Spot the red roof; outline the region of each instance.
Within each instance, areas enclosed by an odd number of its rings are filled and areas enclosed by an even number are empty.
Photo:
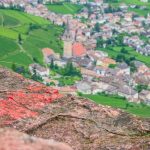
[[[42,51],[44,55],[45,56],[49,56],[54,54],[54,51],[52,49],[48,48],[44,48],[43,50],[42,48]]]
[[[82,55],[86,54],[86,48],[80,43],[77,42],[73,44],[72,53],[73,51],[73,56],[78,57],[82,56]]]

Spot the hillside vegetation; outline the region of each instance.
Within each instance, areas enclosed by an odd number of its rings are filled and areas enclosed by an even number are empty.
[[[150,11],[150,2],[143,2],[139,0],[105,0],[108,2],[114,7],[118,7],[120,4],[124,3],[128,5],[137,5],[138,7],[143,6],[147,7],[143,9],[137,8],[129,8],[128,11],[133,12],[141,16],[146,16]]]
[[[124,3],[128,5],[133,5],[144,6],[142,5],[146,6],[149,6],[150,4],[149,2],[145,3],[147,2],[143,2],[139,0],[105,0],[106,2],[116,5],[120,5],[118,4]]]
[[[127,112],[133,114],[137,115],[138,116],[149,118],[150,118],[150,107],[143,104],[141,104],[131,103],[124,99],[120,97],[110,96],[103,94],[99,94],[95,95],[82,95],[85,97],[90,99],[98,104],[100,104],[113,107],[114,108],[118,108],[122,109]]]
[[[75,14],[79,12],[83,7],[82,5],[73,4],[69,3],[64,3],[56,4],[58,3],[54,4],[47,4],[47,8],[51,11],[56,12],[54,13],[67,14]]]
[[[11,67],[13,63],[27,67],[30,64],[36,59],[39,63],[43,64],[43,57],[41,49],[47,47],[54,49],[55,52],[62,53],[63,51],[63,44],[61,40],[60,41],[60,37],[63,32],[63,28],[54,25],[47,20],[43,19],[44,18],[34,16],[18,11],[14,10],[0,9],[0,64],[4,66]]]
[[[126,46],[115,46],[113,47],[111,46],[107,48],[96,48],[99,49],[108,53],[109,56],[113,58],[117,58],[115,57],[119,56],[117,55],[121,53],[121,49],[124,48],[127,52],[128,53],[122,54],[126,57],[124,58],[130,58],[131,56],[135,57],[135,59],[140,61],[144,63],[149,66],[150,66],[150,61],[149,57],[142,55],[141,54],[136,52],[133,48]]]

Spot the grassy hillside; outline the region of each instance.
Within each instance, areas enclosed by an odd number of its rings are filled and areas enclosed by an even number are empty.
[[[132,5],[145,6],[149,6],[150,3],[148,2],[149,3],[142,2],[139,0],[107,0],[107,2],[114,5],[115,6],[116,4],[116,6],[122,3],[124,3],[128,5]]]
[[[11,67],[13,63],[27,67],[29,64],[33,63],[33,58],[36,58],[42,65],[43,63],[43,57],[41,49],[47,47],[54,49],[56,53],[57,52],[62,53],[63,51],[63,44],[59,37],[62,33],[63,32],[63,28],[54,25],[49,22],[49,21],[39,17],[34,16],[18,11],[12,10],[0,9],[0,64],[9,67]],[[21,43],[19,43],[19,34],[21,37]]]
[[[64,3],[60,4],[47,4],[48,9],[51,11],[56,12],[54,13],[67,14],[75,14],[79,12],[83,7],[84,6],[69,3]]]
[[[136,52],[133,48],[126,46],[124,46],[125,50],[129,51],[128,52],[128,53],[123,55],[127,58],[128,58],[132,56],[133,56],[138,60],[148,65],[149,67],[150,65],[150,60],[149,56],[147,56],[141,55],[141,54]],[[97,48],[106,52],[107,52],[110,57],[115,58],[116,58],[116,56],[122,51],[120,50],[124,47],[118,46],[114,47],[106,48]]]
[[[100,95],[99,94],[97,95],[84,95],[84,97],[91,99],[91,100],[97,102],[95,103],[109,106],[116,108],[118,108],[123,109],[123,110],[136,115],[139,116],[144,117],[148,117],[149,119],[150,115],[150,108],[149,106],[141,105],[143,104],[130,103],[125,100],[124,99],[110,96],[102,95],[104,94]]]
[[[133,4],[141,6],[145,5],[149,5],[150,3],[141,2],[140,0],[131,0],[133,1],[129,0],[118,0],[120,3]]]
[[[124,3],[128,5],[133,5],[142,6],[146,6],[146,8],[145,9],[133,8],[129,8],[128,11],[133,12],[134,12],[139,15],[142,16],[143,16],[147,15],[150,11],[150,2],[144,3],[146,2],[142,2],[139,0],[112,0],[114,1],[110,0],[108,0],[106,1],[110,1],[109,2],[113,7],[117,7],[121,4]]]

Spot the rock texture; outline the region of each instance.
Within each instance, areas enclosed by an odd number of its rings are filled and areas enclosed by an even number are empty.
[[[73,149],[69,146],[63,143],[61,143],[51,140],[45,140],[38,138],[32,137],[30,136],[19,132],[11,129],[0,129],[0,150],[71,150]]]
[[[12,127],[22,132],[28,133],[30,135],[46,139],[53,139],[57,141],[66,143],[70,145],[74,150],[150,150],[150,119],[144,119],[133,116],[118,109],[114,109],[110,107],[105,107],[101,105],[97,105],[94,103],[86,99],[78,97],[74,97],[70,95],[64,96],[61,95],[53,89],[49,89],[47,94],[47,88],[40,84],[26,80],[20,76],[16,77],[18,75],[4,69],[1,69],[0,74],[0,83],[4,83],[3,85],[3,89],[8,92],[8,91],[13,89],[14,91],[23,90],[23,98],[19,96],[19,104],[21,104],[21,107],[31,111],[37,113],[36,115],[30,116],[25,115],[25,117],[14,118],[13,114],[14,113],[9,114],[7,118],[0,115],[1,122],[1,126],[6,126]],[[47,95],[45,99],[37,97],[36,98],[37,101],[33,100],[33,105],[29,105],[32,104],[32,99],[28,93],[35,94],[41,94],[41,96]],[[30,85],[38,85],[38,87],[42,87],[42,90],[38,91],[30,90],[27,88],[32,86]],[[6,93],[1,92],[0,97],[9,101],[6,97]],[[7,124],[5,121],[9,121],[9,116],[13,118],[12,121]],[[16,101],[16,96],[10,100]],[[8,109],[11,105],[6,105]],[[50,99],[55,95],[53,100]],[[27,95],[28,98],[24,99]],[[33,106],[35,102],[36,106]],[[0,113],[3,111],[0,109]]]
[[[100,105],[98,106],[88,100],[82,98],[72,97],[67,96],[58,101],[56,101],[51,104],[45,109],[45,113],[43,115],[36,118],[31,121],[21,122],[13,125],[18,129],[22,131],[34,136],[41,137],[47,139],[51,138],[63,142],[68,143],[75,150],[97,150],[114,149],[123,150],[121,149],[129,150],[133,149],[138,150],[144,149],[145,150],[150,150],[150,139],[149,135],[150,131],[150,120],[141,119],[130,115],[119,110],[111,109],[113,108],[105,107]]]
[[[61,97],[63,95],[59,94],[58,90],[50,88],[38,83],[28,80],[24,79],[21,75],[16,74],[4,69],[0,69],[0,119],[0,127],[11,124],[16,121],[20,119],[33,118],[41,114],[42,112],[42,108],[43,108],[48,104]]]

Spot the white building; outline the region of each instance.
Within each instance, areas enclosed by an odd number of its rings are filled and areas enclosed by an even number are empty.
[[[42,77],[46,77],[49,76],[49,69],[39,65],[40,64],[33,63],[35,64],[31,64],[29,67],[29,72],[30,70],[31,74],[34,74],[36,71],[36,74]]]
[[[77,91],[82,93],[85,94],[91,94],[92,93],[92,89],[91,84],[86,81],[82,81],[78,83],[77,82],[76,88],[77,86]]]

